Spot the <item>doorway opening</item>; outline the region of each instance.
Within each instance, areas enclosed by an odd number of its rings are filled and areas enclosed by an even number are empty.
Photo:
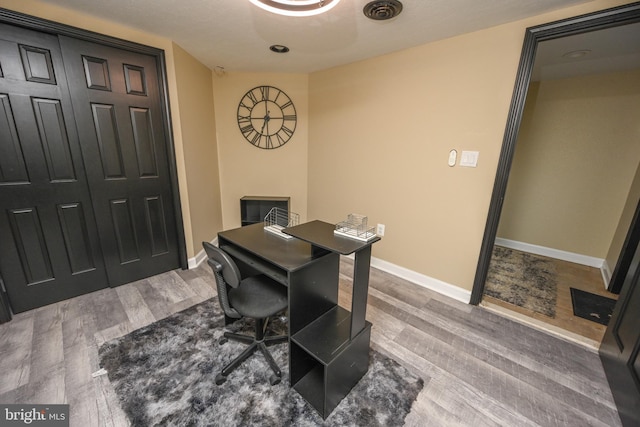
[[[616,295],[607,291],[605,284],[613,283],[611,270],[616,270],[623,254],[640,192],[639,151],[636,124],[639,111],[622,106],[629,101],[633,106],[640,103],[640,64],[640,20],[637,3],[563,21],[531,28],[527,30],[497,173],[471,300],[472,304],[482,304],[570,338],[597,347],[602,339],[606,326],[573,315],[572,287],[616,299]],[[509,287],[504,276],[495,278],[500,268],[516,272],[516,282]],[[507,290],[501,294],[493,285],[497,280]],[[551,302],[544,303],[545,294],[551,294]],[[542,267],[542,273],[531,270],[532,266]],[[544,291],[544,284],[553,289]],[[506,255],[514,259],[504,261]]]

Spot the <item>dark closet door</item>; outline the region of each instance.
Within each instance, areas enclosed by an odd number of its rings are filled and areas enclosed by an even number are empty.
[[[20,312],[106,287],[107,280],[101,254],[93,212],[60,49],[56,37],[0,24],[0,271],[14,312]]]
[[[636,243],[635,247],[626,247],[625,252],[629,252],[630,264],[624,275],[622,290],[599,350],[605,372],[624,427],[640,426],[640,246]]]
[[[172,199],[166,129],[164,125],[160,95],[158,66],[155,57],[61,36],[60,43],[69,80],[74,82],[70,89],[84,158],[87,165],[87,174],[110,286],[119,285],[179,267],[179,260],[176,221]]]

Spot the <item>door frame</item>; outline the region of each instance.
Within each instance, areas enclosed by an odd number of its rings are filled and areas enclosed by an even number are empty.
[[[165,55],[163,50],[110,36],[40,18],[6,9],[0,8],[0,23],[16,26],[54,35],[63,35],[108,46],[155,57],[160,85],[159,89],[162,106],[163,124],[166,136],[166,145],[169,167],[169,175],[176,222],[176,228],[180,267],[184,270],[188,268],[185,236],[178,181],[177,167],[168,93],[168,87]],[[7,304],[6,298],[3,292],[0,292],[0,305]]]
[[[632,262],[633,257],[640,241],[640,200],[639,200],[629,229],[621,250],[616,266],[612,274],[608,290],[615,294],[620,294],[624,283],[625,278]]]
[[[640,22],[640,1],[630,4],[616,7],[579,16],[532,27],[526,29],[524,41],[512,99],[510,106],[487,218],[470,300],[470,304],[477,305],[481,303],[490,262],[506,191],[510,171],[515,151],[518,134],[536,54],[537,46],[539,42],[587,32]]]

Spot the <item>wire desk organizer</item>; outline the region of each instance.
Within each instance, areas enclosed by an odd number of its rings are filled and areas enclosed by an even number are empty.
[[[293,212],[289,212],[280,208],[274,207],[267,214],[264,219],[264,229],[280,237],[287,239],[294,238],[292,236],[282,233],[283,228],[291,227],[299,224],[299,214]]]
[[[352,213],[348,215],[346,220],[342,221],[335,225],[334,234],[351,238],[363,241],[371,240],[377,236],[374,231],[374,227],[369,227],[367,223],[368,219],[366,216]]]

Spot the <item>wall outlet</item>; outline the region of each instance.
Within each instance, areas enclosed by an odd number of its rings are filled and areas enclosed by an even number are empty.
[[[379,236],[384,236],[385,232],[385,225],[383,224],[377,224],[376,234]]]

